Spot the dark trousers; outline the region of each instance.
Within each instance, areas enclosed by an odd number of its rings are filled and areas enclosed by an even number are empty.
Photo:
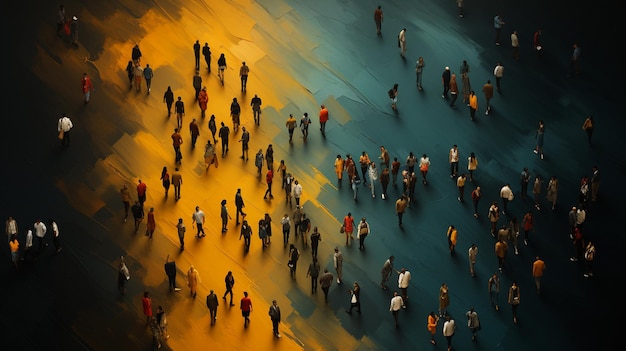
[[[475,118],[476,109],[475,109],[471,107],[470,108],[470,114],[471,120],[474,120]]]
[[[222,156],[225,156],[228,150],[228,140],[227,138],[223,138],[221,139],[222,149]]]
[[[203,229],[203,224],[201,223],[196,223],[197,228],[197,232],[196,236],[199,237],[200,237],[200,233],[202,233],[202,237],[203,235],[204,237],[205,233]]]
[[[180,163],[181,159],[182,159],[182,155],[180,151],[180,146],[174,146],[175,156],[175,161],[176,163]]]
[[[329,287],[322,287],[321,290],[322,288],[324,295],[326,303],[328,301],[328,297]]]
[[[325,135],[325,128],[326,122],[320,122],[320,128],[322,135]]]
[[[279,333],[278,328],[279,324],[279,320],[277,319],[272,318],[273,332],[276,335],[280,334]]]
[[[311,243],[311,245],[312,257],[315,258],[317,257],[318,247],[319,244],[315,244]],[[303,233],[302,235],[307,235]]]
[[[363,234],[359,235],[359,247],[362,251],[364,248],[364,242],[367,236],[367,234]]]
[[[61,141],[61,145],[64,146],[69,146],[70,144],[70,131],[65,131],[63,134],[63,139]]]
[[[228,291],[227,289],[223,296],[223,299],[226,299],[226,295],[230,294],[230,304],[233,304],[233,293],[232,289],[228,289]]]
[[[452,107],[455,107],[455,101],[457,100],[458,94],[459,93],[454,93],[452,94],[451,95],[452,99],[450,103],[451,108]]]
[[[239,224],[239,216],[241,213],[242,219],[245,214],[242,209],[242,207],[237,207],[236,210],[236,224]]]
[[[216,320],[217,308],[211,308],[209,309],[210,313],[211,322],[214,322]]]
[[[311,288],[313,293],[315,293],[317,289],[318,276],[311,276]]]
[[[399,212],[397,213],[398,217],[398,223],[401,227],[403,223],[402,221],[404,212]]]
[[[273,198],[272,191],[272,182],[269,182],[267,185],[268,187],[265,193],[264,198],[268,197],[266,196],[268,195],[272,198]]]
[[[242,75],[241,78],[241,90],[244,91],[246,90],[246,86],[248,77],[247,75]]]
[[[175,198],[177,199],[180,198],[181,195],[180,194],[181,186],[179,185],[174,185],[175,194]]]
[[[361,313],[360,302],[355,302],[357,303],[351,303],[350,308],[348,311],[349,313],[353,311],[351,310],[354,308],[356,308],[358,313]]]
[[[169,287],[170,291],[172,291],[174,290],[176,286],[175,283],[176,275],[168,275]]]

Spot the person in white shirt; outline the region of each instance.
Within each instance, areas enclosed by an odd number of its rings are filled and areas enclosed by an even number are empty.
[[[503,75],[504,69],[504,68],[501,62],[498,62],[495,68],[494,69],[494,75],[496,79],[496,84],[497,90],[500,94],[501,92],[501,87],[500,82]]]
[[[457,145],[456,144],[450,149],[449,154],[449,161],[451,169],[450,170],[450,178],[454,179],[457,175],[458,171],[459,158],[459,154]]]
[[[451,343],[452,341],[452,337],[454,336],[456,327],[455,325],[455,321],[448,315],[446,315],[446,321],[444,322],[443,329],[443,334],[446,338],[448,347],[448,351],[452,349]]]
[[[501,188],[500,192],[500,196],[503,202],[503,211],[502,213],[506,215],[508,208],[508,202],[513,200],[514,195],[512,190],[509,185],[510,184],[506,184]]]
[[[66,147],[69,146],[70,142],[70,132],[73,127],[73,124],[69,117],[64,113],[60,119],[58,120],[57,131],[59,133],[59,137],[61,141],[61,145]],[[62,136],[61,134],[62,131]]]
[[[43,244],[44,244],[44,238],[47,231],[45,224],[38,219],[37,220],[34,225],[35,235],[37,237],[38,241],[38,249],[39,253],[41,252]],[[47,242],[46,244],[45,242],[45,246],[48,246]]]
[[[295,180],[294,183],[292,190],[292,194],[295,199],[296,203],[296,207],[300,205],[300,198],[302,194],[302,188],[301,184],[299,184],[298,180]]]
[[[58,225],[57,224],[53,219],[49,219],[49,225],[51,226],[53,235],[53,240],[56,250],[57,253],[61,251],[62,249],[60,242]]]
[[[21,259],[22,261],[28,255],[34,256],[33,255],[32,249],[33,243],[33,235],[32,230],[28,230],[26,236],[25,246],[24,253]]]
[[[205,231],[204,233],[203,225],[205,222],[205,216],[204,212],[198,207],[200,206],[196,206],[196,211],[193,213],[192,218],[193,222],[197,227],[197,232],[196,237],[199,238],[206,236]]]
[[[18,232],[18,228],[16,220],[13,217],[9,216],[6,222],[6,233],[8,237],[8,242],[10,242],[13,234],[17,236]]]
[[[394,292],[394,296],[392,298],[390,302],[390,309],[389,309],[392,314],[394,318],[395,326],[398,327],[398,320],[399,312],[402,308],[404,305],[403,300],[401,296],[399,296],[397,292]]]
[[[398,281],[398,287],[400,288],[403,301],[403,308],[406,308],[406,306],[408,302],[408,294],[407,292],[411,278],[411,274],[406,268],[402,268],[398,273],[399,274]]]

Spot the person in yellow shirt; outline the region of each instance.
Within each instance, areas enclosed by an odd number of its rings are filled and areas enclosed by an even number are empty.
[[[541,278],[546,267],[545,262],[538,257],[540,256],[536,256],[536,258],[532,266],[532,274],[534,278],[537,291],[537,294],[540,294],[541,282]]]
[[[341,186],[342,182],[342,178],[344,167],[344,161],[341,155],[338,154],[335,161],[334,165],[335,167],[335,171],[337,175],[338,181],[338,186]]]
[[[452,255],[455,253],[454,250],[457,243],[457,229],[452,225],[450,225],[447,232],[447,236],[450,253]]]
[[[478,108],[478,99],[473,90],[471,92],[470,90],[469,100],[470,116],[472,121],[476,120],[475,119],[475,114]]]
[[[13,264],[15,265],[16,269],[19,269],[17,260],[18,262],[19,243],[15,234],[13,234],[9,243],[11,252],[11,256]]]

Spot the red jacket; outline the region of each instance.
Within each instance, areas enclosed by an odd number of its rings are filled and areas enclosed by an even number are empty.
[[[83,93],[93,90],[93,86],[91,81],[89,77],[85,75],[81,78],[82,88]]]

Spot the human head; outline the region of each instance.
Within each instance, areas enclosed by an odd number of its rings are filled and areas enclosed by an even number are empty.
[[[248,292],[244,291],[243,293],[246,298],[248,296]]]

